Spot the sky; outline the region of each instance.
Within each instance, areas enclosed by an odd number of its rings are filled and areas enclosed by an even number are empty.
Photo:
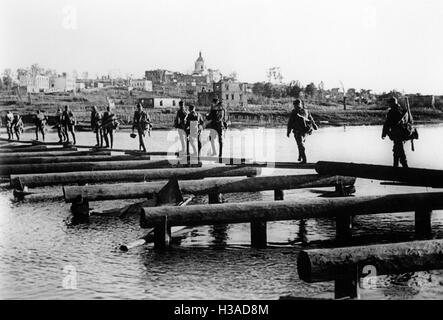
[[[340,87],[341,80],[345,88],[365,88],[380,92],[394,89],[408,93],[443,94],[443,42],[441,38],[443,27],[443,0],[308,0],[118,0],[0,0],[0,69],[26,67],[36,62],[42,67],[55,69],[59,72],[88,71],[90,76],[106,74],[131,75],[136,78],[143,77],[145,70],[161,68],[173,71],[190,72],[200,49],[207,67],[220,70],[225,76],[235,71],[241,81],[250,82],[265,81],[267,68],[280,67],[285,83],[297,79],[303,84],[324,82],[325,88]]]

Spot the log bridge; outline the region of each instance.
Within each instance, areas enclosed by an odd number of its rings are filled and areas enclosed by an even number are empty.
[[[214,179],[192,180],[183,180],[178,182],[181,190],[184,194],[203,195],[209,195],[213,199],[220,199],[221,195],[226,193],[247,192],[256,192],[270,190],[274,190],[274,196],[276,200],[283,200],[284,196],[284,190],[308,188],[347,186],[354,185],[356,179],[351,177],[331,176],[322,176],[315,174],[301,175],[263,176],[247,178],[243,177],[227,177]],[[91,201],[116,200],[119,199],[134,199],[145,198],[150,194],[156,193],[165,185],[165,181],[153,181],[155,182],[111,184],[80,186],[65,186],[63,190],[65,202],[71,203],[80,196]],[[243,168],[243,170],[250,170],[253,168]],[[246,171],[245,174],[252,173]]]
[[[299,220],[313,218],[336,218],[336,237],[338,241],[344,243],[350,239],[352,228],[352,216],[357,215],[382,214],[415,211],[415,231],[418,238],[428,238],[432,235],[431,222],[431,216],[432,210],[443,209],[443,192],[434,192],[432,193],[417,193],[375,196],[352,197],[329,199],[319,198],[315,199],[291,201],[228,203],[213,205],[195,205],[188,207],[173,207],[143,208],[140,219],[140,224],[142,228],[154,227],[159,233],[171,226],[188,226],[242,223],[251,223],[251,246],[260,248],[267,247],[266,223],[270,221]],[[165,244],[157,244],[161,246]]]
[[[443,269],[443,239],[438,240],[429,240],[377,245],[323,249],[302,250],[298,256],[297,267],[299,278],[304,281],[311,283],[331,281],[335,281],[335,299],[350,298],[360,298],[360,280],[368,277],[365,282],[370,285],[370,279],[378,275],[400,274],[404,273],[439,269]]]

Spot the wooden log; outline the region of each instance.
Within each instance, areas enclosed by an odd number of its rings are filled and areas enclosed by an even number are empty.
[[[258,220],[252,220],[250,224],[251,232],[251,246],[254,248],[266,248],[267,244],[267,223],[266,221]]]
[[[2,163],[3,159],[6,161],[13,161],[10,159],[17,159],[25,157],[50,157],[69,156],[90,155],[95,154],[99,154],[103,155],[106,154],[110,155],[110,151],[77,151],[74,149],[70,150],[60,151],[33,152],[29,152],[6,154],[0,154],[0,163]]]
[[[357,267],[361,270],[366,266],[373,266],[376,271],[376,275],[385,275],[439,269],[443,269],[443,239],[438,240],[429,240],[387,244],[337,248],[304,250],[299,253],[297,264],[297,268],[300,279],[311,283],[316,282],[331,281],[343,276],[347,276],[349,271],[349,267]]]
[[[144,210],[140,221],[142,225],[151,226],[163,216],[168,215],[168,222],[171,226],[184,225],[204,225],[238,223],[247,223],[255,219],[266,221],[297,220],[311,218],[338,217],[353,215],[360,215],[403,212],[413,211],[424,208],[437,209],[443,209],[443,192],[419,193],[356,197],[352,198],[324,198],[306,199],[294,201],[269,201],[238,203],[227,203],[215,205],[197,205],[181,208],[151,208]]]
[[[18,158],[14,157],[10,159],[3,160],[0,156],[0,162],[3,167],[7,164],[11,165],[26,164],[58,163],[63,162],[63,163],[72,162],[86,162],[109,161],[121,161],[144,160],[150,160],[150,156],[142,156],[120,155],[115,155],[111,156],[109,151],[100,151],[104,153],[103,155],[99,153],[98,155],[94,154],[90,155],[68,156],[39,157],[28,157]]]
[[[381,180],[383,181],[388,180],[402,182],[414,186],[422,186],[438,188],[443,188],[443,170],[437,170],[414,168],[394,168],[389,166],[385,166],[353,163],[333,162],[325,162],[321,161],[316,164],[315,169],[319,174],[328,175],[340,175],[351,176],[361,178]]]
[[[32,146],[34,147],[15,149],[2,149],[0,152],[0,156],[20,156],[24,154],[29,156],[44,155],[45,153],[60,152],[70,152],[79,150],[75,147],[59,148],[47,148],[44,146]]]
[[[44,151],[48,150],[47,146],[39,145],[35,145],[37,146],[19,146],[7,148],[0,148],[0,154],[6,153],[25,152],[35,152]]]
[[[158,160],[154,161],[150,160],[129,160],[125,161],[117,161],[73,162],[48,163],[36,164],[28,164],[10,165],[0,166],[0,175],[14,175],[54,173],[70,172],[101,171],[128,170],[145,169],[167,167],[172,167],[172,163],[167,160]]]
[[[322,176],[314,174],[310,175],[263,176],[250,178],[238,177],[210,179],[197,180],[179,181],[180,188],[185,194],[204,195],[214,192],[219,193],[254,192],[272,190],[276,188],[287,189],[291,189],[321,187],[327,187],[334,186],[338,179],[350,185],[355,183],[355,178]],[[137,199],[146,197],[147,194],[151,194],[159,191],[165,182],[148,182],[146,183],[131,183],[100,185],[78,186],[64,186],[65,202],[71,202],[79,195],[86,197],[90,201],[126,199]],[[254,172],[245,172],[245,174],[253,174]],[[258,170],[254,173],[259,174],[261,170]]]
[[[275,189],[274,192],[274,200],[278,201],[283,200],[284,200],[284,191],[280,189]]]
[[[316,164],[314,163],[308,163],[302,164],[304,163],[290,162],[262,162],[256,161],[254,162],[247,162],[243,164],[244,166],[263,167],[275,168],[284,169],[316,169]]]
[[[10,175],[11,186],[20,190],[25,186],[31,187],[66,184],[81,184],[111,182],[160,180],[175,177],[182,179],[196,179],[208,177],[237,176],[242,176],[259,174],[259,169],[255,168],[248,168],[225,166],[210,166],[199,168],[176,168],[171,166],[167,160],[150,161],[152,169],[124,170],[98,171],[89,171],[67,172],[42,174]]]
[[[417,238],[422,239],[427,239],[431,237],[432,237],[432,229],[431,222],[432,210],[424,209],[420,209],[415,211],[415,233]]]

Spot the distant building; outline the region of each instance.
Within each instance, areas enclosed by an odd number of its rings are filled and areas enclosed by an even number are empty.
[[[193,75],[202,75],[204,74],[206,70],[205,69],[205,65],[204,60],[202,56],[201,51],[199,52],[199,56],[197,59],[194,64],[194,70]]]
[[[129,83],[129,85],[135,89],[137,89],[145,91],[149,91],[149,92],[153,91],[153,86],[152,81],[144,79],[131,79]]]
[[[65,92],[74,91],[76,88],[76,79],[73,77],[66,75],[61,76],[51,77],[49,80],[49,91],[52,92]]]
[[[19,83],[20,87],[26,87],[27,92],[30,93],[48,92],[50,88],[50,78],[46,76],[40,75],[33,76],[29,75],[22,75],[24,76],[20,76]]]
[[[233,81],[222,80],[213,84],[213,91],[205,91],[198,93],[198,101],[199,105],[207,106],[211,104],[213,99],[216,98],[220,99],[224,107],[243,107],[247,106],[247,84]]]
[[[182,100],[179,98],[166,98],[160,97],[162,98],[140,98],[138,102],[142,104],[145,108],[171,108],[178,107],[179,103]]]

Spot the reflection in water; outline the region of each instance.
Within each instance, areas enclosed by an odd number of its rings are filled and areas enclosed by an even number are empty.
[[[335,246],[335,223],[333,219],[311,219],[299,221],[278,221],[268,223],[268,241],[273,244],[268,250],[250,249],[250,224],[195,227],[169,250],[162,252],[154,252],[151,246],[142,246],[125,253],[119,251],[120,244],[131,242],[145,235],[146,230],[140,228],[138,216],[129,216],[124,219],[113,217],[92,217],[89,225],[67,228],[63,220],[69,215],[69,204],[59,201],[32,203],[11,201],[11,190],[2,189],[0,193],[0,298],[63,298],[68,299],[97,298],[166,298],[275,299],[282,295],[310,296],[325,292],[332,295],[333,283],[308,284],[299,280],[296,271],[297,254],[301,248]],[[320,128],[307,139],[307,146],[311,161],[324,160],[361,162],[392,165],[391,143],[380,139],[381,127]],[[284,129],[228,130],[226,151],[234,156],[271,160],[293,161],[297,151],[294,140],[286,138]],[[435,299],[443,296],[443,271],[414,273],[408,277],[380,277],[376,288],[362,290],[363,298],[397,299],[402,298]],[[414,213],[355,216],[352,245],[411,240],[414,236]],[[414,153],[407,150],[411,166],[443,169],[443,149],[440,141],[443,126],[420,127],[420,137]],[[394,193],[439,191],[435,189],[381,185],[376,181],[357,179],[355,196]],[[176,132],[154,131],[148,141],[148,149],[157,151],[164,150],[175,151],[174,140]],[[224,202],[273,201],[273,191],[255,193],[225,194]],[[318,197],[324,191],[333,191],[328,189],[285,190],[285,199],[292,200]],[[78,271],[77,290],[63,290],[63,271],[66,266],[73,266]],[[135,202],[134,200],[91,202],[91,209],[98,211],[122,207]],[[115,148],[138,148],[137,141],[129,138],[126,132],[116,132]],[[443,238],[443,215],[437,211],[432,216],[433,233],[436,238]],[[263,175],[310,173],[305,170],[281,170],[265,169]],[[93,134],[78,132],[78,141],[82,144],[95,144]],[[191,205],[208,203],[208,197],[199,196],[194,199]],[[44,192],[61,194],[61,187],[45,187]],[[241,137],[244,141],[236,150],[234,137]],[[24,139],[33,138],[32,134],[25,133]],[[58,139],[50,134],[47,141]],[[171,142],[171,146],[165,146],[165,142]],[[204,133],[202,139],[208,139]]]

